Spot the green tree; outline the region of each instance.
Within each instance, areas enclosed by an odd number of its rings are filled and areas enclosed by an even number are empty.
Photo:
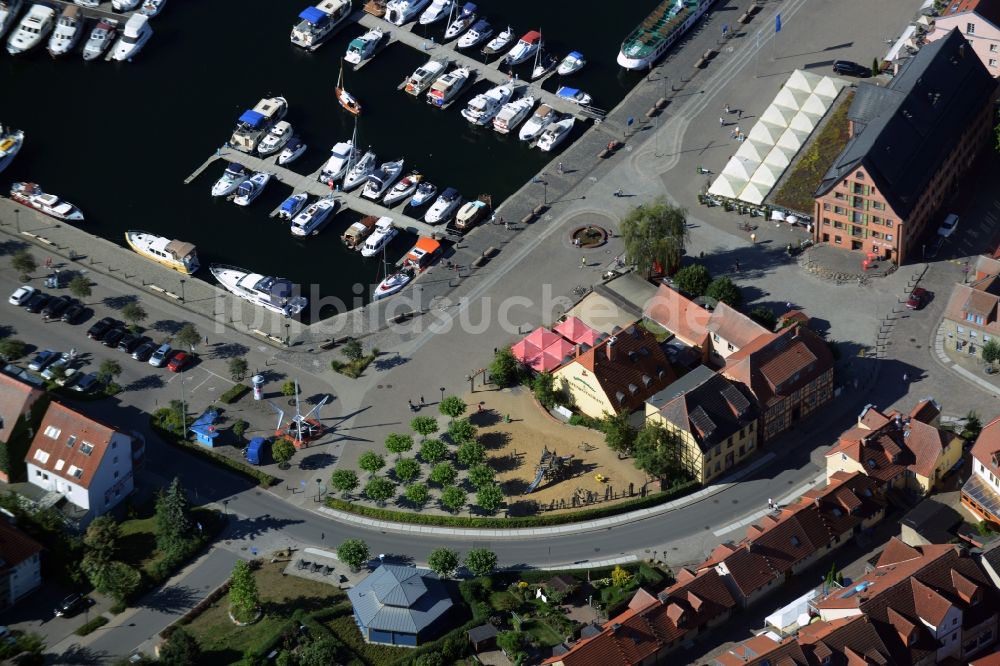
[[[200,333],[194,325],[190,323],[185,323],[179,331],[174,335],[173,341],[176,345],[189,348],[193,353],[196,345],[203,339]]]
[[[477,434],[477,427],[466,418],[454,419],[449,425],[447,432],[449,437],[453,443],[458,444],[467,441],[474,440]]]
[[[396,462],[394,470],[397,479],[406,484],[415,480],[420,474],[421,468],[419,462],[413,458],[401,458]]]
[[[444,398],[439,405],[439,409],[440,413],[453,419],[460,417],[467,409],[467,405],[462,399],[457,396],[452,395]]]
[[[290,380],[283,383],[281,390],[282,394],[287,397],[295,397],[297,390],[297,384],[294,380]]]
[[[142,581],[142,577],[139,571],[123,562],[113,561],[107,567],[100,585],[95,585],[98,591],[107,594],[120,603],[130,598],[139,588]]]
[[[716,300],[724,303],[734,308],[739,308],[742,303],[742,294],[738,286],[728,277],[723,276],[713,280],[706,291],[706,295]]]
[[[489,367],[489,371],[492,382],[501,388],[509,387],[517,383],[520,372],[520,365],[513,353],[510,347],[504,347],[497,350]]]
[[[625,454],[630,454],[633,449],[636,433],[630,424],[628,418],[628,413],[622,413],[622,414],[606,416],[601,423],[601,427],[605,435],[606,444],[614,451]]]
[[[663,427],[652,423],[647,423],[636,435],[633,451],[635,459],[635,466],[651,476],[660,479],[676,479],[686,475],[680,459],[682,446],[679,436]]]
[[[992,338],[981,346],[981,353],[983,360],[993,366],[1000,360],[1000,342]]]
[[[383,456],[373,451],[366,451],[359,457],[358,464],[359,468],[366,471],[370,474],[374,474],[385,467],[385,460]]]
[[[415,483],[408,486],[404,492],[404,498],[421,509],[425,505],[429,498],[429,492],[427,486],[422,483]]]
[[[11,361],[16,360],[24,356],[26,352],[26,346],[24,342],[20,340],[12,338],[6,338],[0,341],[0,357],[7,361]]]
[[[409,435],[398,433],[390,433],[385,440],[386,449],[392,453],[396,454],[398,458],[401,454],[411,450],[413,446],[413,438]]]
[[[37,261],[33,254],[25,250],[18,250],[12,256],[11,261],[11,265],[13,269],[19,272],[22,281],[26,281],[30,278],[30,274],[37,270]]]
[[[122,373],[122,368],[116,359],[104,359],[100,365],[97,374],[100,381],[106,384],[110,383]]]
[[[433,651],[419,655],[414,663],[417,666],[445,666],[446,663],[444,657],[439,652]]]
[[[494,483],[495,477],[495,472],[489,465],[483,464],[478,464],[470,468],[468,476],[470,483],[477,489]]]
[[[157,548],[165,554],[171,556],[183,551],[189,541],[192,531],[192,524],[190,516],[190,505],[186,494],[177,477],[175,477],[167,489],[158,495],[155,506],[155,529]]]
[[[280,465],[286,465],[296,453],[296,449],[294,445],[289,439],[283,437],[277,439],[273,442],[271,450],[273,459]]]
[[[147,319],[148,314],[139,302],[133,301],[127,303],[122,307],[121,314],[123,318],[130,326],[133,331],[137,330],[140,324]]]
[[[346,564],[355,572],[370,559],[370,553],[368,545],[363,541],[359,539],[348,539],[341,544],[336,550],[338,559]]]
[[[466,440],[461,443],[456,453],[457,461],[465,467],[469,468],[483,463],[485,459],[485,449],[483,445],[475,440]]]
[[[426,439],[421,444],[419,453],[419,457],[426,463],[433,464],[445,459],[448,454],[448,448],[440,439]]]
[[[115,551],[120,535],[120,525],[109,515],[103,515],[94,519],[87,528],[83,538],[83,542],[86,549],[87,555],[103,563],[108,563],[114,559]]]
[[[669,204],[661,197],[648,204],[640,205],[627,214],[620,224],[627,261],[635,266],[639,273],[646,276],[651,276],[655,268],[664,273],[672,273],[679,266],[688,236],[685,209]]]
[[[411,428],[424,438],[438,431],[439,427],[437,420],[433,417],[427,416],[418,416],[411,420]]]
[[[983,428],[982,420],[976,411],[971,410],[966,414],[965,421],[965,425],[962,431],[961,436],[969,442],[975,441],[979,436]]]
[[[498,561],[497,555],[493,551],[483,548],[470,550],[466,555],[464,563],[466,568],[475,576],[482,577],[490,575],[496,568]]]
[[[616,565],[611,574],[612,584],[617,587],[624,588],[630,583],[633,577],[630,573],[619,565]]]
[[[253,648],[247,648],[243,654],[238,666],[267,666],[267,662],[262,655],[258,654]],[[274,662],[279,666],[292,666],[292,664],[284,665],[281,663],[279,654],[279,658]],[[290,654],[286,651],[280,654]]]
[[[364,351],[362,343],[356,339],[351,338],[343,344],[341,350],[344,356],[351,362],[357,362],[363,357]]]
[[[535,375],[531,383],[532,392],[537,401],[547,410],[552,409],[559,401],[562,396],[561,392],[555,389],[555,378],[550,372],[542,372]]]
[[[344,663],[348,660],[341,657],[338,644],[332,637],[317,637],[298,649],[298,666],[328,666],[332,664]]]
[[[78,274],[72,278],[68,286],[70,293],[75,297],[79,299],[84,299],[88,298],[92,295],[91,282],[87,277]]]
[[[497,646],[506,654],[508,658],[517,662],[519,658],[524,652],[525,636],[520,632],[516,631],[503,631],[498,634],[497,639]]]
[[[459,565],[459,558],[457,552],[448,548],[440,547],[433,550],[430,554],[428,560],[429,567],[442,578],[449,578],[454,574]]]
[[[233,381],[240,381],[244,379],[248,370],[248,363],[244,357],[234,357],[227,360],[228,370]]]
[[[443,507],[453,512],[457,512],[465,507],[467,500],[467,492],[456,486],[447,486],[442,491],[440,502]]]
[[[249,424],[245,420],[237,419],[231,427],[233,434],[238,438],[242,438]]]
[[[679,290],[693,298],[703,296],[706,292],[712,280],[711,274],[707,268],[700,264],[692,264],[682,268],[673,276],[673,280]]]
[[[446,462],[442,462],[433,467],[430,474],[430,480],[436,484],[443,487],[452,485],[457,477],[457,472],[451,464]]]
[[[880,70],[879,61],[877,57],[873,57],[871,69],[872,75],[874,78],[880,74]]]
[[[240,622],[249,622],[253,620],[260,606],[260,600],[255,577],[250,565],[247,561],[240,559],[235,564],[230,578],[229,597],[230,610],[234,618]]]
[[[477,505],[489,513],[495,513],[503,504],[505,500],[505,496],[500,486],[495,484],[486,485],[478,489],[477,494]]]
[[[749,311],[749,317],[771,332],[775,329],[777,322],[777,318],[770,308],[759,304]]]
[[[347,496],[359,486],[359,480],[357,474],[353,470],[345,469],[338,469],[331,474],[331,486],[345,496]]]
[[[194,637],[182,627],[177,627],[166,641],[160,646],[158,663],[164,666],[196,666],[203,663],[201,649]]]
[[[396,486],[390,479],[383,477],[374,477],[366,485],[364,489],[364,493],[367,498],[378,503],[383,503],[393,497],[396,491]]]

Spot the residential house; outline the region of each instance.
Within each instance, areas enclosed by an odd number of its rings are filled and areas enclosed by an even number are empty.
[[[13,517],[8,514],[0,517],[0,610],[6,609],[40,586],[42,582],[40,556],[42,546],[24,533],[13,524]]]
[[[962,488],[961,497],[962,504],[983,520],[988,521],[1000,528],[1000,418],[996,418],[984,427],[970,452],[972,459],[972,472]]]
[[[870,570],[846,590],[835,590],[813,603],[822,620],[831,621],[866,615],[893,656],[889,663],[910,664],[948,663],[949,659],[964,660],[983,653],[996,642],[998,610],[998,593],[976,562],[959,547],[951,544],[910,546],[893,537]]]
[[[1000,340],[1000,276],[1000,262],[990,257],[981,256],[977,259],[972,280],[968,283],[959,283],[954,286],[945,309],[941,327],[944,344],[946,348],[981,358],[983,346],[991,340]]]
[[[415,567],[383,564],[347,592],[353,607],[355,621],[364,640],[369,643],[391,645],[401,647],[415,647],[436,636],[441,628],[447,625],[446,620],[453,607],[453,603],[444,585],[432,570]]]
[[[728,650],[714,659],[714,666],[761,666],[768,664],[822,666],[847,666],[878,665],[885,666],[894,663],[888,649],[873,626],[864,615],[827,622],[813,622],[804,626],[793,636],[782,637],[772,632],[763,633]]]
[[[800,645],[796,641],[794,637],[779,638],[776,634],[768,632],[758,635],[733,647],[718,655],[711,662],[712,666],[770,666],[775,663],[784,666],[808,666],[808,660]]]
[[[884,414],[871,405],[866,406],[859,417],[857,425],[841,435],[839,442],[826,453],[827,476],[840,471],[860,472],[892,487],[906,490],[917,495],[927,496],[936,488],[944,477],[962,458],[963,440],[952,432],[939,429],[940,406],[929,397],[917,404],[908,415],[895,411]]]
[[[24,441],[19,453],[23,456],[29,437],[27,429],[23,427],[30,418],[32,408],[45,393],[41,388],[4,373],[0,371],[0,446],[7,448],[7,459],[12,460],[17,457],[18,442],[11,441],[16,431]],[[0,480],[8,484],[11,480],[8,474],[9,469],[0,469]],[[19,424],[23,425],[21,429],[17,428]]]
[[[29,482],[48,491],[60,494],[80,511],[82,524],[110,510],[131,493],[134,487],[133,468],[133,439],[128,435],[57,402],[51,402],[34,437],[26,459]]]
[[[992,76],[1000,76],[1000,16],[1000,4],[995,0],[959,0],[945,5],[939,16],[934,19],[933,27],[926,36],[926,40],[930,42],[945,38],[954,30],[958,30],[971,46],[974,52]]]
[[[943,217],[941,208],[968,171],[982,148],[992,142],[997,83],[957,29],[922,48],[886,85],[860,83],[848,113],[850,139],[822,179],[814,198],[814,240],[859,252],[859,260],[869,254],[899,264],[923,260],[927,232],[933,233]]]
[[[582,413],[595,418],[622,413],[630,413],[642,407],[645,400],[674,381],[676,375],[660,346],[653,335],[639,326],[633,325],[605,339],[585,351],[579,344],[576,348],[576,356],[554,371],[555,386],[567,393],[575,406]]]
[[[721,372],[730,379],[742,383],[754,395],[761,412],[760,443],[765,444],[820,408],[833,398],[833,376],[834,360],[828,345],[810,329],[800,326],[793,326],[776,333],[759,336],[748,345],[729,355]]]
[[[653,396],[646,401],[646,422],[661,426],[677,435],[681,444],[681,462],[694,479],[704,484],[738,465],[757,450],[759,411],[753,397],[746,388],[705,366],[700,366]]]

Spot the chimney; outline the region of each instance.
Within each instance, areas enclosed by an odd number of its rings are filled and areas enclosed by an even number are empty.
[[[621,627],[621,624],[617,623],[612,623],[611,628],[612,633],[616,633]]]
[[[579,358],[581,354],[581,345],[576,343],[575,348],[575,358]]]
[[[617,341],[616,336],[613,336],[608,339],[606,346],[606,353],[608,361],[616,361],[616,353],[617,351],[614,346]]]

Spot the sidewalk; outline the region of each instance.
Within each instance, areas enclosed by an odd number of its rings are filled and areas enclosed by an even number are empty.
[[[994,399],[1000,397],[1000,385],[990,381],[984,377],[979,376],[972,371],[964,367],[957,362],[952,360],[951,356],[944,346],[944,336],[940,322],[934,333],[934,358],[944,367],[978,388],[991,394]]]

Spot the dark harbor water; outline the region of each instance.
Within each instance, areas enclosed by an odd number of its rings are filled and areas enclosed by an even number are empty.
[[[275,180],[248,209],[210,197],[209,188],[225,167],[220,161],[188,186],[182,180],[229,138],[236,118],[263,96],[277,94],[290,100],[288,119],[310,148],[290,168],[310,174],[324,162],[333,143],[350,138],[354,120],[335,102],[333,89],[347,42],[365,29],[351,25],[313,54],[291,46],[288,36],[296,15],[310,0],[172,0],[152,23],[154,35],[133,63],[83,62],[78,51],[55,61],[41,48],[17,59],[0,50],[0,120],[26,131],[26,145],[0,179],[5,194],[11,181],[30,180],[82,207],[87,217],[84,228],[124,246],[123,231],[136,228],[197,244],[203,267],[218,261],[289,278],[302,285],[319,284],[321,294],[352,302],[356,283],[371,284],[380,270],[380,261],[344,249],[338,236],[357,216],[351,212],[340,213],[320,235],[303,240],[293,238],[285,225],[267,216],[291,190]],[[488,192],[498,204],[553,158],[518,141],[466,123],[459,114],[463,101],[442,112],[395,88],[429,55],[396,42],[358,72],[346,71],[347,85],[365,107],[359,126],[359,146],[371,146],[381,161],[406,157],[406,169],[417,168],[440,187],[455,186],[467,198]],[[656,0],[605,2],[481,0],[481,13],[500,29],[510,23],[517,35],[540,27],[551,50],[560,58],[572,49],[582,51],[589,62],[583,71],[563,81],[591,93],[598,108],[612,109],[642,75],[624,72],[614,63],[621,40],[656,4]],[[388,250],[393,261],[407,250],[414,239],[403,233]],[[444,25],[430,26],[427,35],[440,39]],[[516,69],[522,79],[530,73],[530,61]],[[551,76],[544,87],[554,91],[560,77]],[[481,81],[472,90],[477,93],[491,85]],[[212,280],[205,268],[197,277]]]

